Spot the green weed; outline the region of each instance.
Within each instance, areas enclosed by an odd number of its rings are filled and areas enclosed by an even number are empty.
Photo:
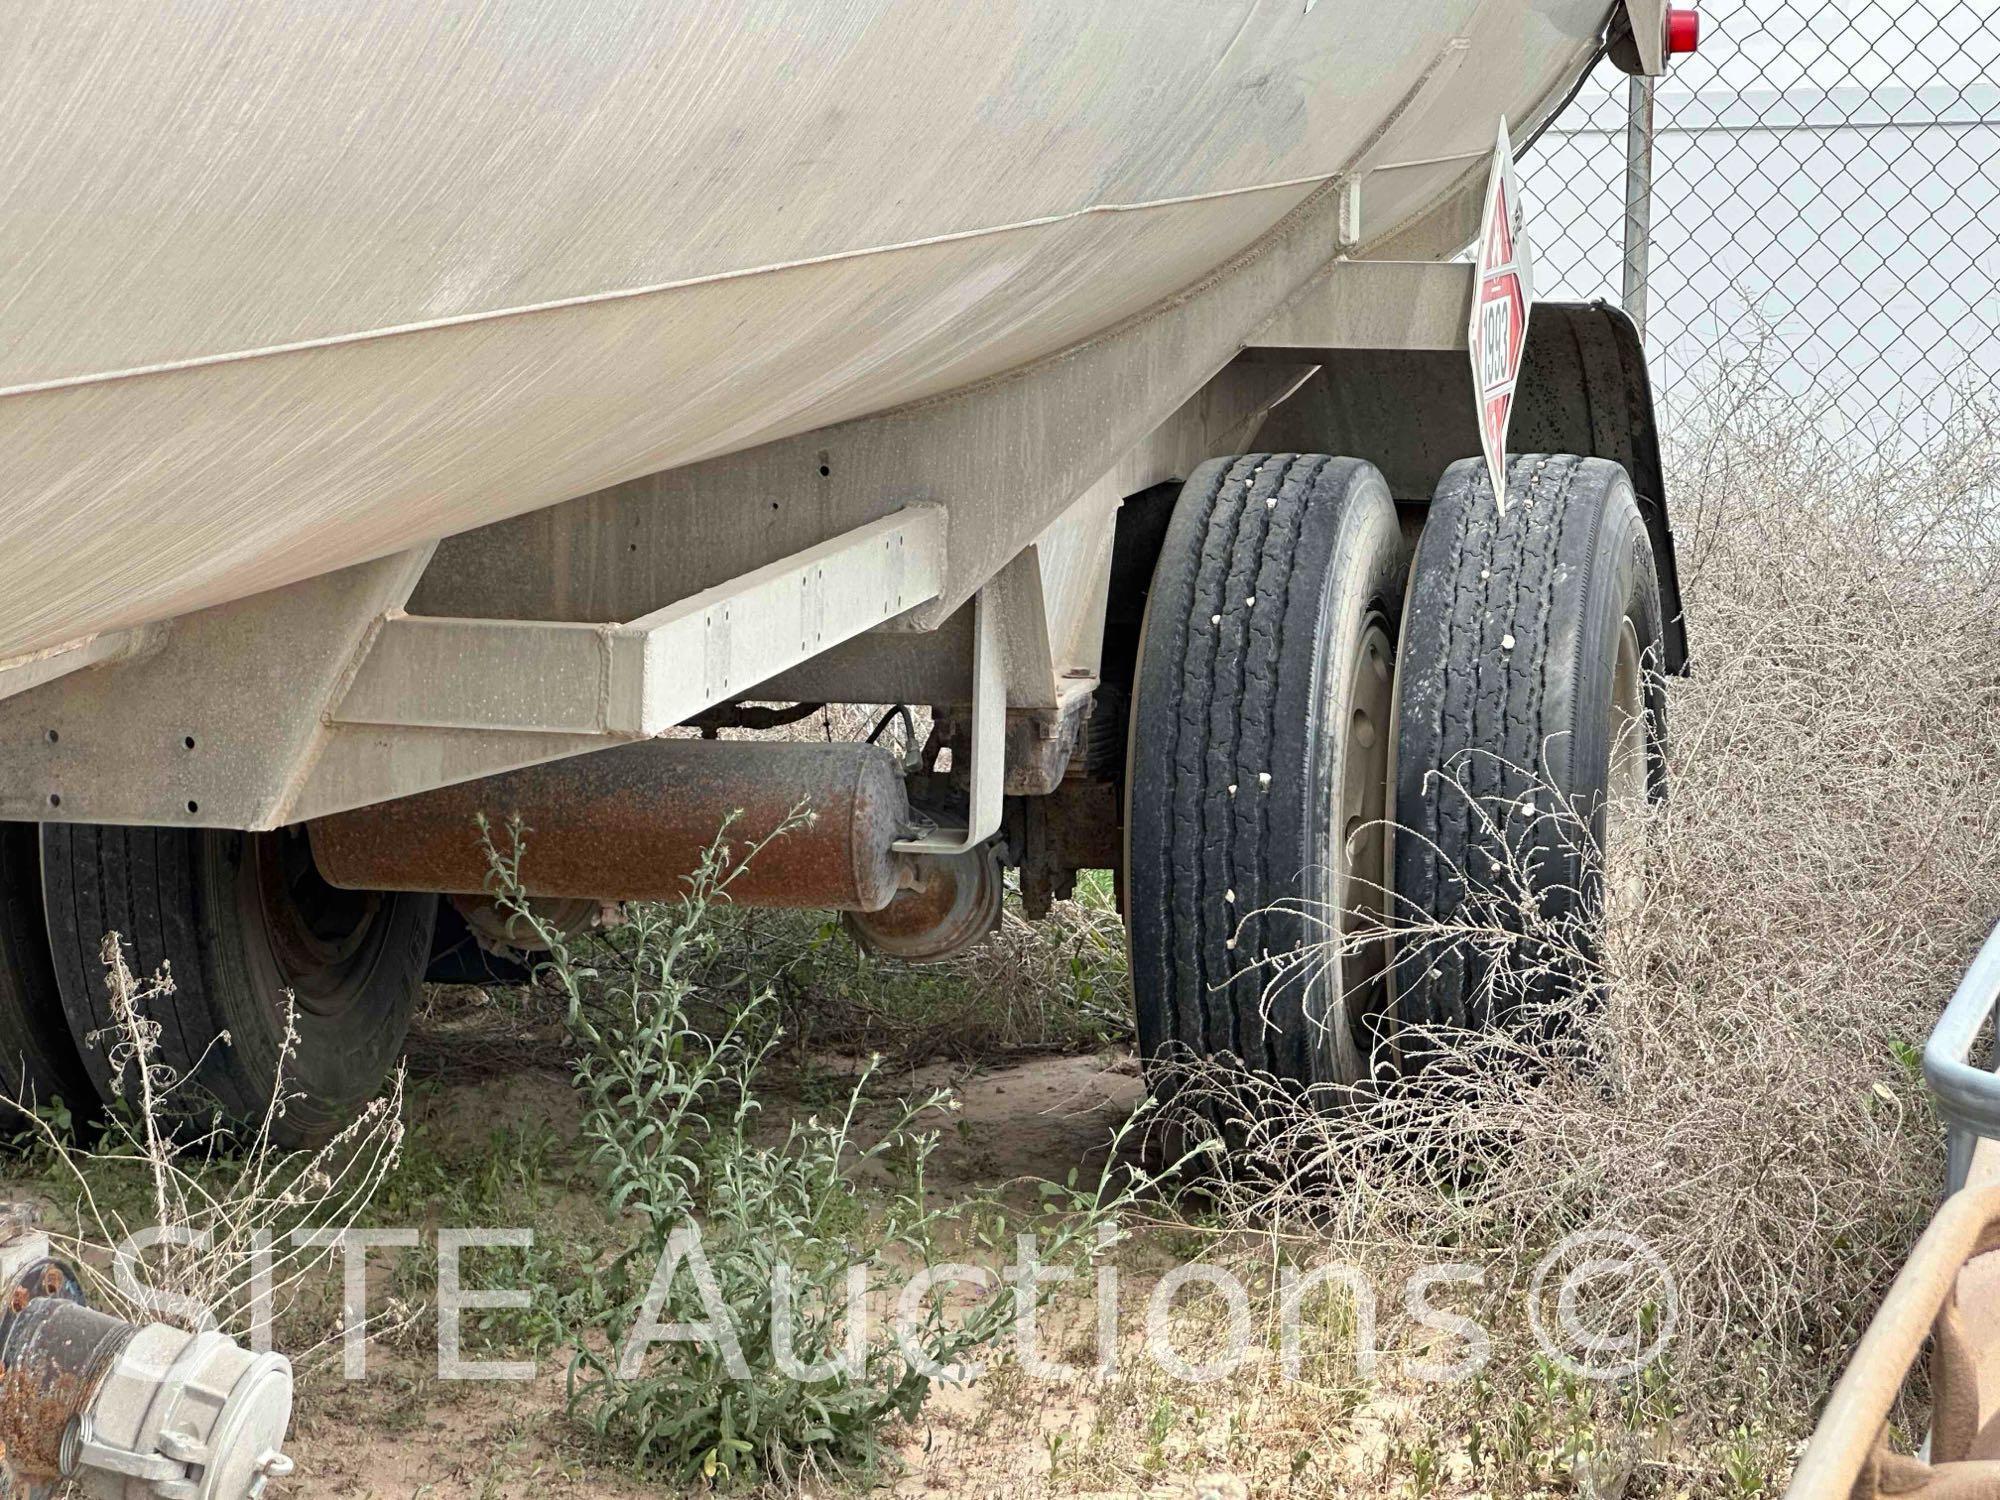
[[[503,851],[483,828],[502,900],[536,926],[548,947],[546,973],[566,1003],[585,1160],[602,1187],[608,1217],[626,1231],[623,1243],[594,1274],[604,1300],[578,1344],[568,1370],[571,1412],[594,1434],[644,1472],[715,1485],[871,1474],[883,1460],[885,1431],[915,1416],[937,1376],[992,1348],[1013,1324],[1015,1289],[996,1282],[955,1313],[932,1296],[896,1334],[864,1328],[859,1314],[880,1305],[917,1273],[939,1271],[952,1236],[975,1232],[999,1210],[994,1194],[938,1203],[926,1170],[953,1102],[942,1090],[872,1107],[873,1061],[822,1114],[792,1123],[775,1138],[761,1130],[761,1075],[780,1037],[772,988],[752,983],[704,992],[698,976],[716,974],[715,916],[731,882],[762,844],[735,861],[718,839],[680,905],[633,907],[627,921],[586,949],[540,923],[519,895],[524,831],[514,827]],[[1085,1259],[1143,1183],[1134,1175],[1089,1186],[1044,1184],[1039,1255],[1048,1265]],[[857,1181],[877,1183],[872,1214],[856,1214]],[[700,1337],[644,1337],[667,1326],[700,1331]],[[804,1379],[785,1372],[781,1352],[811,1373]]]

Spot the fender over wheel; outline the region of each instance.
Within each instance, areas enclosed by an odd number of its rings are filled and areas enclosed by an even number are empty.
[[[1320,455],[1256,454],[1205,463],[1182,487],[1152,580],[1136,675],[1127,770],[1127,877],[1129,934],[1141,1049],[1157,1084],[1179,1061],[1224,1060],[1299,1088],[1345,1085],[1364,1077],[1386,997],[1380,948],[1352,941],[1380,917],[1386,875],[1384,832],[1396,646],[1408,552],[1382,475],[1361,461]]]

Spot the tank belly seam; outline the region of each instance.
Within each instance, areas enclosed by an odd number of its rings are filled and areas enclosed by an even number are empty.
[[[94,372],[0,387],[1,399],[216,366],[569,309],[618,302],[781,272],[1058,226],[1102,215],[1138,213],[1320,185],[1338,173],[1317,173],[1308,176],[1135,203],[1098,204],[1046,217],[959,231],[907,241],[706,274],[637,287],[589,293],[507,308],[486,310],[421,321],[100,372]]]

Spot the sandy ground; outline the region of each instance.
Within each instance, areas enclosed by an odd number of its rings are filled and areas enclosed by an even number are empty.
[[[301,1403],[292,1447],[300,1472],[280,1493],[360,1500],[478,1500],[549,1495],[640,1496],[675,1492],[669,1487],[643,1484],[589,1462],[566,1429],[562,1369],[548,1357],[536,1380],[528,1384],[444,1383],[413,1356],[377,1349],[366,1381],[346,1384],[331,1370],[313,1380]],[[1074,1166],[1088,1173],[1103,1163],[1108,1136],[1140,1096],[1137,1068],[1127,1056],[1038,1057],[969,1074],[928,1068],[909,1077],[912,1088],[951,1082],[961,1098],[963,1127],[946,1133],[932,1167],[939,1187],[1000,1185],[1030,1177],[1063,1180]],[[916,1428],[900,1436],[905,1472],[891,1480],[896,1494],[932,1496],[1008,1493],[1051,1466],[1050,1434],[1080,1432],[1095,1413],[1090,1391],[1072,1386],[1000,1378],[937,1391]],[[563,1119],[574,1111],[565,1080],[543,1070],[481,1067],[482,1076],[445,1084],[442,1127],[481,1135],[504,1121]],[[1228,1495],[1232,1488],[1163,1477],[1152,1493]],[[1047,1332],[1052,1341],[1065,1337],[1059,1323]]]
[[[1397,1493],[1391,1450],[1416,1428],[1393,1396],[1334,1374],[1326,1387],[1275,1386],[1271,1351],[1221,1383],[1190,1391],[1146,1355],[1144,1309],[1164,1270],[1215,1243],[1188,1220],[1156,1205],[1110,1258],[1117,1280],[1116,1372],[1098,1372],[1100,1325],[1090,1280],[1075,1282],[1040,1312],[1037,1348],[1074,1371],[1067,1377],[1033,1375],[1003,1359],[972,1384],[936,1387],[916,1420],[885,1435],[897,1455],[880,1476],[880,1492],[900,1497],[1171,1497],[1223,1500],[1292,1493],[1371,1500]],[[328,1322],[337,1306],[339,1271],[327,1268],[314,1321],[329,1343],[302,1359],[291,1441],[297,1474],[270,1489],[270,1500],[523,1500],[543,1496],[643,1497],[684,1493],[678,1485],[637,1479],[601,1455],[566,1415],[566,1351],[543,1352],[532,1379],[514,1382],[440,1380],[433,1326],[424,1321],[370,1340],[365,1378],[345,1380]],[[877,1078],[877,1093],[918,1096],[946,1086],[960,1103],[926,1170],[940,1203],[992,1189],[1023,1210],[1037,1206],[1042,1183],[1098,1180],[1116,1132],[1143,1095],[1138,1068],[1130,1054],[1111,1048],[1094,1054],[1022,1054],[970,1067],[936,1063]],[[427,1170],[532,1171],[514,1147],[492,1154],[493,1134],[505,1126],[573,1139],[580,1115],[557,1035],[491,1010],[461,1028],[450,1014],[428,1018],[411,1037],[416,1151],[436,1153]],[[856,1058],[819,1055],[771,1069],[762,1129],[781,1136],[789,1118],[821,1111],[860,1065]],[[1175,1338],[1191,1356],[1221,1328],[1216,1308],[1176,1306]],[[379,1315],[395,1286],[394,1252],[371,1255],[369,1308]],[[1010,1252],[967,1244],[954,1257],[998,1269]]]

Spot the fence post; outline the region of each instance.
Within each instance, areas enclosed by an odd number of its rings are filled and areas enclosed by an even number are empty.
[[[1623,235],[1622,304],[1643,337],[1647,313],[1647,286],[1651,206],[1654,95],[1652,78],[1634,75],[1628,81]]]

